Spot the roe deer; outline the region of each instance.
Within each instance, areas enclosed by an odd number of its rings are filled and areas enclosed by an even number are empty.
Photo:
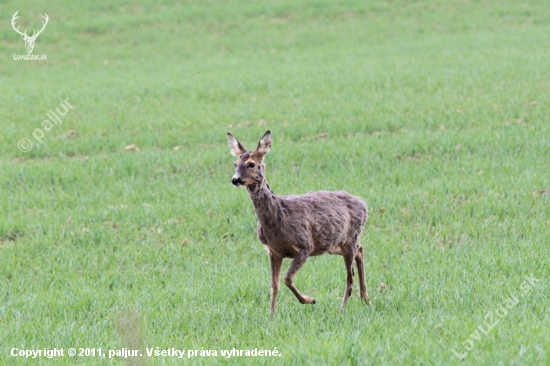
[[[315,299],[301,294],[293,283],[293,279],[308,257],[326,253],[343,255],[347,273],[347,282],[340,310],[343,312],[352,290],[354,273],[353,260],[355,259],[359,275],[360,297],[370,305],[365,283],[363,251],[360,241],[360,235],[368,216],[367,206],[362,200],[343,191],[331,192],[324,191],[312,192],[302,195],[283,196],[273,194],[265,178],[265,165],[262,158],[270,151],[272,140],[271,132],[267,131],[259,142],[255,150],[249,151],[236,139],[227,132],[228,141],[232,154],[239,158],[235,163],[236,171],[232,179],[232,184],[237,187],[244,185],[252,201],[258,221],[257,234],[261,242],[265,245],[270,257],[272,278],[271,285],[271,300],[270,313],[274,314],[277,294],[279,289],[279,277],[284,258],[293,258],[292,262],[284,279],[284,283],[294,294],[302,304],[315,304]]]

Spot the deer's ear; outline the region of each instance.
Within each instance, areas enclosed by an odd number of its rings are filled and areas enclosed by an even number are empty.
[[[270,131],[268,130],[260,140],[256,149],[256,152],[261,156],[263,156],[268,153],[271,147],[272,141],[272,136]]]
[[[231,154],[238,157],[247,151],[247,149],[235,138],[229,133],[227,133],[227,137],[229,146],[231,151]]]

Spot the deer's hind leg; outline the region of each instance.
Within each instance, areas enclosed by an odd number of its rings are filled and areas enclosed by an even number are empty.
[[[346,285],[345,293],[344,294],[340,311],[344,312],[345,307],[350,296],[352,292],[354,272],[353,267],[353,261],[355,257],[354,251],[350,248],[345,248],[342,253],[344,260],[347,272]]]
[[[359,247],[355,259],[359,275],[360,297],[364,301],[369,305],[371,305],[366,287],[365,277],[363,247],[359,244]]]

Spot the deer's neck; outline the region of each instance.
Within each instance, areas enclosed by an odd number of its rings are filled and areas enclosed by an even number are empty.
[[[280,221],[280,208],[274,193],[271,190],[266,180],[265,179],[260,182],[246,187],[253,204],[256,215],[262,227],[270,227],[276,224]]]

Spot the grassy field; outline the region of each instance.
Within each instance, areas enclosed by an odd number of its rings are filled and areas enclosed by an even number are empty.
[[[381,365],[550,365],[550,121],[550,9],[546,1],[284,1],[164,1],[154,4],[118,1],[33,1],[0,3],[0,196],[0,364],[192,364]],[[314,306],[300,305],[288,288],[280,288],[276,316],[269,318],[270,261],[256,236],[256,217],[246,192],[229,184],[234,169],[224,133],[229,131],[251,148],[268,128],[273,132],[274,144],[266,159],[268,180],[275,193],[286,195],[318,190],[345,190],[366,200],[371,214],[362,236],[371,308],[360,303],[357,283],[344,315],[338,311],[345,284],[344,262],[340,256],[311,257],[295,279],[298,288],[318,301]],[[34,55],[47,54],[47,61],[15,61],[12,56],[26,53],[22,39],[9,25],[17,9],[21,28],[39,28],[43,12],[49,14],[49,23],[37,40]],[[142,358],[67,357],[68,348],[141,349]],[[217,350],[218,357],[146,357],[146,348]],[[54,349],[65,349],[65,357],[26,360],[11,356],[12,349]],[[222,357],[220,350],[276,349],[282,357]],[[41,123],[66,97],[73,108],[47,132]],[[34,144],[27,153],[17,147],[24,137]],[[34,138],[42,128],[42,144]]]

